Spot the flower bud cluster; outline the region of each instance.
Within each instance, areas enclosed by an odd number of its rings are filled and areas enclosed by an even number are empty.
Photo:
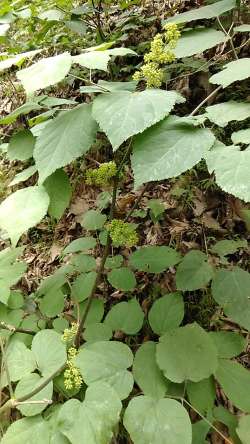
[[[68,390],[77,389],[79,390],[83,382],[83,380],[79,370],[75,365],[73,361],[73,359],[77,356],[78,350],[74,347],[72,347],[68,349],[67,369],[64,372],[64,384],[66,389]]]
[[[78,326],[78,325],[75,321],[73,324],[72,322],[71,328],[66,328],[63,333],[62,337],[62,341],[66,343],[74,342],[73,341],[77,332]]]
[[[101,164],[98,168],[94,169],[88,169],[86,172],[86,183],[89,185],[94,185],[100,187],[104,186],[108,186],[113,178],[116,176],[117,172],[117,167],[114,161]]]
[[[131,247],[137,244],[139,239],[133,224],[127,223],[119,219],[113,219],[110,223],[106,225],[106,227],[115,246],[122,246]]]
[[[144,65],[134,74],[133,79],[136,80],[140,80],[145,79],[147,84],[147,88],[154,87],[160,87],[163,81],[164,75],[163,69],[160,67],[163,65],[172,63],[175,59],[175,55],[172,50],[176,47],[177,42],[181,34],[176,24],[168,24],[164,27],[165,31],[164,34],[157,34],[154,38],[151,44],[150,52],[144,55]]]

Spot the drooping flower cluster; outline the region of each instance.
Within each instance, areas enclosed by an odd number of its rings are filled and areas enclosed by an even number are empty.
[[[162,83],[164,76],[162,65],[172,63],[175,59],[175,55],[172,50],[176,47],[177,42],[181,34],[176,24],[168,24],[164,27],[165,31],[163,34],[157,34],[154,38],[151,44],[150,52],[144,55],[144,65],[134,74],[133,79],[136,80],[146,80],[147,86],[148,88],[153,87],[160,87]]]
[[[110,184],[112,180],[116,175],[117,173],[117,167],[114,161],[101,164],[98,168],[94,169],[88,169],[86,172],[86,183],[89,185],[94,185],[99,187],[111,185]]]
[[[113,219],[110,223],[106,225],[106,227],[115,246],[122,246],[131,247],[137,244],[139,239],[136,231],[134,225],[123,221],[119,219]]]
[[[72,343],[74,339],[77,332],[78,326],[79,325],[75,322],[73,322],[71,326],[71,328],[66,328],[63,333],[62,337],[62,341],[66,343]]]
[[[80,389],[81,386],[83,382],[83,380],[79,370],[75,365],[73,361],[73,360],[77,355],[78,351],[75,347],[71,347],[68,349],[67,362],[67,367],[65,371],[64,372],[64,384],[66,389],[69,390],[76,389]]]

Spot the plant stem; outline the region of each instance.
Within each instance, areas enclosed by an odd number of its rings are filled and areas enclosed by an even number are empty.
[[[95,281],[84,312],[81,319],[79,323],[78,329],[75,338],[74,343],[77,348],[79,348],[81,340],[81,336],[82,332],[84,326],[89,312],[96,292],[97,287],[99,283],[104,270],[105,263],[108,256],[111,244],[111,239],[108,233],[106,244],[101,262],[98,269]],[[132,148],[132,138],[131,138],[126,151],[121,161],[114,179],[114,184],[113,189],[111,206],[110,210],[109,221],[111,221],[114,217],[116,203],[116,199],[119,182],[120,174],[125,163],[131,152]]]
[[[217,20],[220,26],[226,37],[228,37],[230,44],[231,47],[235,58],[237,61],[238,57],[238,56],[235,49],[232,38],[229,33],[230,31],[229,29],[229,32],[227,32],[221,22],[219,17],[217,17]]]
[[[6,322],[1,321],[0,324],[0,329],[7,330],[13,333],[22,333],[26,334],[35,335],[36,333],[35,331],[27,329],[17,328],[9,324],[4,323]]]
[[[7,401],[0,409],[0,415],[7,410],[13,408],[15,408],[18,404],[23,402],[29,399],[38,393],[50,383],[57,375],[63,371],[66,366],[66,364],[64,364],[60,367],[46,379],[44,379],[42,383],[30,392],[27,394],[16,399],[12,398]]]
[[[189,115],[189,117],[194,116],[207,101],[216,94],[222,89],[222,87],[221,85],[214,90],[199,104]]]
[[[149,187],[149,183],[147,183],[143,188],[141,192],[138,196],[129,212],[124,220],[124,222],[127,222],[130,217],[133,213],[134,211],[138,206],[142,198]]]
[[[6,355],[5,352],[2,338],[0,336],[0,346],[2,355],[2,359],[4,364],[4,368],[6,373],[7,383],[8,383],[9,391],[12,398],[14,394],[12,386],[9,372]]]

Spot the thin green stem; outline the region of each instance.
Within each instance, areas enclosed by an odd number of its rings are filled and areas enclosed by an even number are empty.
[[[2,359],[4,363],[4,367],[6,374],[7,381],[9,389],[9,391],[12,398],[14,395],[13,389],[12,386],[9,372],[6,355],[5,353],[3,341],[1,337],[0,338],[0,346],[2,355]]]
[[[4,323],[6,322],[1,321],[0,324],[0,329],[6,330],[11,332],[14,333],[22,333],[27,334],[34,335],[37,333],[34,331],[29,329],[17,328],[12,325],[8,324]]]

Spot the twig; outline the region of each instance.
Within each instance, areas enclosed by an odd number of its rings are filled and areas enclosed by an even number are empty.
[[[135,209],[136,209],[145,193],[149,187],[149,183],[147,183],[144,187],[141,192],[138,196],[129,212],[124,220],[124,222],[127,222],[130,217],[133,213]]]
[[[36,333],[35,331],[27,329],[17,328],[12,325],[8,324],[4,323],[6,322],[1,321],[0,324],[0,329],[7,330],[13,333],[22,333],[26,334],[35,335]]]
[[[217,20],[221,28],[224,33],[228,38],[234,55],[235,59],[238,59],[238,56],[235,49],[232,38],[229,33],[230,32],[227,32],[221,22],[219,17],[217,17]]]
[[[91,307],[95,294],[97,287],[99,283],[104,270],[105,263],[108,256],[111,244],[111,239],[108,233],[106,244],[101,262],[98,269],[95,281],[84,312],[78,326],[77,332],[75,337],[74,344],[78,347],[80,346],[81,336],[84,325]],[[116,199],[119,182],[120,174],[125,163],[131,152],[132,148],[132,139],[131,137],[129,144],[125,153],[121,161],[114,179],[114,183],[112,197],[109,219],[111,221],[114,217],[115,208],[116,204]]]
[[[221,84],[219,87],[218,87],[214,90],[199,104],[189,115],[189,117],[194,116],[205,103],[212,97],[219,92],[222,88]]]

